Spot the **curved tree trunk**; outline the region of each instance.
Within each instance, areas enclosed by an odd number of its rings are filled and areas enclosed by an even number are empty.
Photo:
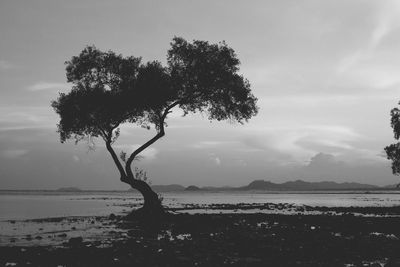
[[[162,207],[161,201],[158,196],[145,181],[134,179],[129,183],[131,187],[135,189],[141,193],[144,199],[144,203],[142,207],[138,209],[132,210],[126,217],[126,219],[131,220],[138,220],[136,219],[142,220],[144,219],[149,226],[153,226],[158,224],[161,220],[159,218],[166,214],[163,205]]]
[[[129,179],[126,174],[123,167],[111,145],[110,141],[106,143],[107,149],[111,155],[121,175],[120,180],[125,183],[130,185],[134,189],[135,189],[141,193],[144,199],[144,205],[138,210],[134,210],[127,216],[132,218],[136,215],[160,215],[164,213],[164,209],[158,196],[145,181],[133,178],[132,174]],[[131,172],[130,166],[128,166],[127,169]]]
[[[144,203],[142,208],[141,208],[144,212],[149,213],[158,213],[163,212],[163,207],[157,193],[155,193],[152,189],[145,181],[135,179],[130,183],[131,187],[135,189],[141,193],[144,199]]]
[[[133,161],[140,153],[165,135],[164,126],[164,121],[172,108],[178,105],[181,101],[176,101],[167,107],[163,112],[159,114],[159,120],[156,126],[157,134],[134,151],[125,162],[125,169],[122,165],[117,155],[112,147],[112,143],[116,140],[112,138],[118,135],[113,135],[113,131],[117,126],[107,132],[103,132],[103,137],[106,143],[106,147],[113,159],[121,175],[120,180],[125,183],[129,184],[133,188],[140,192],[144,199],[144,203],[143,207],[136,211],[132,211],[128,217],[133,217],[136,215],[143,215],[147,217],[149,215],[152,217],[156,216],[157,217],[164,214],[164,209],[158,196],[144,180],[137,179],[137,175],[133,174],[131,166]]]

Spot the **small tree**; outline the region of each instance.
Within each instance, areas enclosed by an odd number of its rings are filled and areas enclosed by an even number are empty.
[[[400,174],[400,142],[398,142],[390,145],[384,148],[388,159],[392,161],[392,166],[391,164],[393,174],[398,175]],[[391,126],[393,129],[394,134],[394,138],[399,141],[400,135],[400,110],[397,108],[393,108],[390,113],[391,117]],[[400,184],[398,184],[397,187],[400,187]],[[399,104],[400,106],[400,101]]]
[[[76,142],[88,137],[101,137],[119,172],[121,181],[128,184],[144,196],[144,204],[141,210],[152,213],[162,211],[162,207],[157,195],[142,177],[148,177],[136,168],[132,169],[132,164],[141,152],[165,135],[166,119],[174,108],[180,108],[186,114],[200,112],[206,114],[210,120],[228,120],[243,123],[257,113],[256,98],[252,95],[249,82],[238,73],[240,63],[233,49],[227,46],[225,42],[210,45],[207,41],[195,41],[191,43],[181,38],[175,37],[171,43],[166,68],[156,61],[143,64],[140,57],[124,57],[111,51],[103,52],[92,46],[88,46],[77,56],[66,62],[66,71],[67,81],[73,84],[70,93],[61,93],[56,101],[52,101],[52,106],[61,118],[57,128],[62,142],[73,138]],[[120,134],[119,127],[125,123],[131,123],[147,129],[155,128],[157,134],[130,154],[121,151],[120,159],[112,146]]]

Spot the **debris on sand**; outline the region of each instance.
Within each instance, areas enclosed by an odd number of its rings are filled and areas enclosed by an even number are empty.
[[[108,217],[103,219],[105,227],[111,227],[113,222],[116,228],[104,228],[104,239],[88,240],[68,233],[69,239],[63,246],[51,246],[44,244],[40,246],[0,246],[0,266],[14,266],[5,264],[14,263],[18,265],[43,266],[164,266],[218,266],[226,265],[235,266],[394,266],[400,262],[400,241],[398,237],[400,233],[400,217],[372,217],[313,215],[255,214],[198,214],[194,215],[184,214],[168,215],[158,228],[148,228],[138,222],[109,221]]]

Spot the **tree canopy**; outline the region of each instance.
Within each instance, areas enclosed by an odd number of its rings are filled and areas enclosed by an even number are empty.
[[[392,161],[392,166],[391,164],[393,174],[398,175],[400,174],[400,142],[398,142],[390,145],[384,148],[388,159]],[[400,110],[397,108],[393,108],[391,111],[391,126],[393,130],[394,134],[394,138],[399,141],[400,135]],[[400,106],[400,101],[399,104]]]
[[[88,46],[77,56],[66,62],[66,71],[67,81],[73,84],[70,92],[60,94],[57,100],[52,102],[53,107],[60,117],[58,126],[61,142],[71,139],[78,141],[87,136],[100,137],[106,142],[106,146],[118,168],[121,175],[121,180],[130,184],[137,178],[132,171],[130,166],[132,162],[141,152],[160,138],[165,135],[165,122],[169,113],[176,107],[182,109],[185,115],[198,112],[206,114],[210,120],[229,120],[241,123],[245,122],[257,113],[256,97],[251,93],[250,83],[238,72],[240,63],[233,49],[224,42],[212,44],[206,41],[197,41],[189,42],[176,36],[172,41],[167,56],[167,65],[163,66],[160,62],[154,61],[143,63],[140,57],[124,57],[111,51],[101,51],[94,46]],[[156,130],[156,135],[126,158],[125,154],[121,154],[122,163],[111,146],[119,135],[119,126],[124,123],[131,123],[149,129],[153,126]],[[121,165],[125,162],[125,168]]]

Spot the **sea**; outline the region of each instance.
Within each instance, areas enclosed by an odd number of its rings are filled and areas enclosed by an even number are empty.
[[[132,209],[141,205],[143,201],[139,194],[129,191],[89,191],[69,192],[47,191],[22,191],[0,190],[0,221],[37,219],[72,216],[105,216],[112,213],[117,215],[126,213]],[[294,192],[249,192],[227,191],[214,192],[206,191],[180,191],[159,193],[163,200],[163,205],[170,208],[175,208],[185,212],[184,208],[192,205],[205,206],[212,204],[261,204],[266,203],[281,204],[292,204],[298,206],[306,205],[313,207],[319,206],[332,207],[381,207],[400,206],[400,191],[374,191],[370,192],[352,191]],[[205,208],[203,209],[190,210],[190,212],[199,212],[206,213],[217,211]]]
[[[0,246],[61,246],[68,243],[71,238],[82,237],[84,241],[100,243],[100,246],[111,246],[113,241],[129,236],[128,230],[120,228],[116,223],[112,223],[111,214],[118,216],[126,214],[132,210],[141,206],[143,202],[141,195],[130,191],[89,191],[69,192],[47,191],[16,191],[2,190],[0,194]],[[196,213],[252,213],[257,212],[277,214],[298,214],[297,206],[323,207],[383,207],[400,206],[400,191],[345,192],[250,192],[228,191],[215,192],[205,191],[183,191],[181,192],[167,192],[159,194],[163,200],[162,204],[173,212]],[[274,208],[247,208],[267,203]],[[239,208],[247,205],[246,209]],[[307,214],[307,210],[302,213]]]

